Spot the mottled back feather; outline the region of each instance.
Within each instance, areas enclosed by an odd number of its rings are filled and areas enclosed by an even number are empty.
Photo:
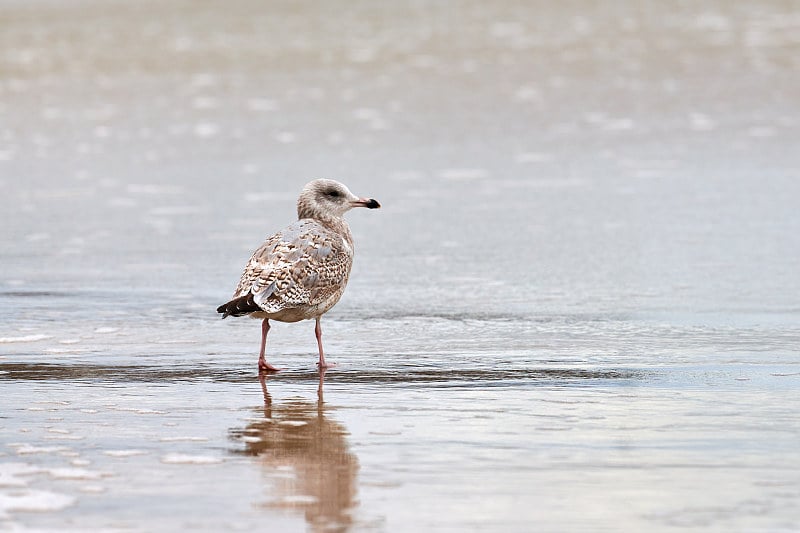
[[[353,258],[352,238],[349,229],[343,219],[336,232],[317,220],[301,219],[268,238],[262,246],[255,251],[246,266],[231,302],[252,295],[252,300],[264,313],[277,313],[288,308],[306,308],[315,315],[319,311],[324,312],[337,302],[343,291],[348,280]]]

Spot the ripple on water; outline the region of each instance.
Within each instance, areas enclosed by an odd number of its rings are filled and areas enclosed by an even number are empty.
[[[591,368],[489,366],[454,369],[448,367],[404,365],[386,368],[351,368],[339,367],[327,374],[326,380],[331,383],[412,385],[416,384],[466,386],[474,384],[479,386],[557,383],[568,383],[610,380],[639,380],[649,376],[648,372],[636,369],[618,368],[597,369]],[[0,363],[0,380],[73,380],[85,382],[143,382],[208,381],[226,383],[251,383],[255,376],[250,366],[246,368],[221,365],[180,365],[172,366],[64,364],[40,363]],[[269,379],[275,382],[303,382],[318,378],[317,370],[284,370]],[[163,411],[136,407],[120,407],[116,410],[135,412],[139,414],[164,414]]]

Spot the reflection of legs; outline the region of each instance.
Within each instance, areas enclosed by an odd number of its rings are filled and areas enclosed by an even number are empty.
[[[319,368],[319,375],[318,398],[318,410],[321,409],[324,401],[324,380],[326,368]]]
[[[319,352],[319,360],[318,365],[320,369],[328,368],[334,364],[327,364],[325,360],[322,342],[322,335],[320,321],[320,317],[316,317],[315,334],[317,340]]]
[[[266,384],[266,374],[260,372],[258,377],[261,385],[264,402],[265,410],[265,418],[271,418],[271,409],[270,411],[272,400],[271,396],[268,390]]]
[[[267,318],[262,321],[262,337],[261,344],[260,353],[258,361],[258,366],[259,372],[273,372],[278,371],[278,369],[266,362],[265,356],[266,342],[267,335],[270,328],[269,321]]]

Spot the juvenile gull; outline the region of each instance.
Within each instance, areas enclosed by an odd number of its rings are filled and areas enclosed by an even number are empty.
[[[351,230],[342,216],[353,207],[380,208],[376,200],[356,197],[345,185],[333,180],[319,179],[310,182],[303,189],[297,201],[298,220],[270,237],[255,251],[246,266],[231,300],[216,309],[223,317],[248,315],[262,320],[262,337],[258,364],[259,372],[279,370],[265,360],[266,339],[271,318],[286,323],[315,318],[315,331],[319,352],[319,369],[327,368],[322,347],[320,317],[337,303],[343,293],[350,274],[354,250]]]

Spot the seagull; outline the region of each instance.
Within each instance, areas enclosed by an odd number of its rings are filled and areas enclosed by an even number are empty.
[[[351,270],[354,252],[352,235],[349,226],[342,216],[353,207],[380,208],[377,200],[358,197],[340,182],[328,179],[318,179],[308,183],[303,189],[297,201],[298,220],[268,238],[253,254],[247,263],[231,300],[217,308],[223,319],[229,316],[248,316],[262,320],[262,335],[258,365],[259,373],[279,371],[265,359],[266,340],[271,319],[283,322],[294,322],[315,319],[315,332],[319,353],[318,367],[322,370],[331,366],[325,362],[320,322],[321,316],[335,305],[343,294]]]

